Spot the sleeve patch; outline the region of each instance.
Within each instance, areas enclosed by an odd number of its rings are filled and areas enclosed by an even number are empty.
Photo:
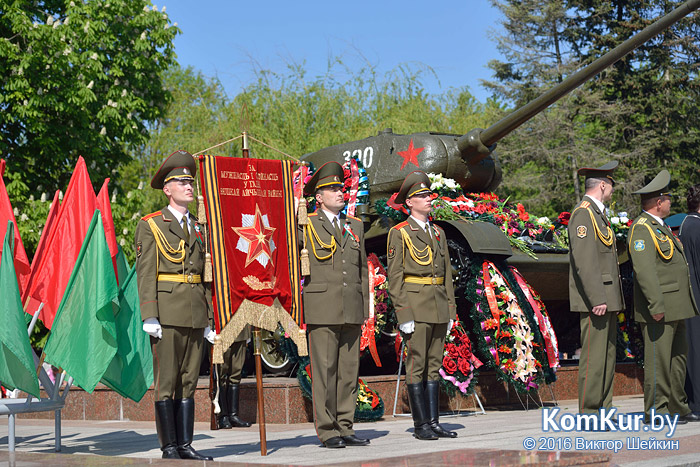
[[[587,227],[583,225],[579,225],[576,229],[577,237],[581,238],[585,238],[587,235]]]
[[[643,251],[645,248],[645,241],[643,240],[635,240],[633,246],[635,251]]]
[[[141,256],[142,252],[142,243],[143,242],[139,241],[137,243],[137,249],[136,254],[137,252],[137,258]]]
[[[396,256],[395,255],[396,252],[394,247],[390,247],[388,251],[388,259],[392,259]]]

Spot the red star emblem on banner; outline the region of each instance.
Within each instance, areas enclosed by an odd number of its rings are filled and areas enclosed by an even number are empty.
[[[270,241],[276,228],[266,227],[258,206],[256,203],[256,211],[254,217],[254,222],[252,226],[246,227],[232,227],[232,230],[248,243],[248,249],[245,267],[255,260],[261,255],[266,255],[272,265],[273,263],[270,245]]]
[[[409,161],[417,167],[419,167],[418,161],[416,156],[421,153],[424,149],[424,147],[418,148],[414,148],[414,144],[412,138],[406,151],[398,151],[397,154],[404,158],[400,171],[401,169],[402,171]]]

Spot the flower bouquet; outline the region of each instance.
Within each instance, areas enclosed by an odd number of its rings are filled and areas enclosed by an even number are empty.
[[[442,366],[439,371],[442,381],[442,385],[450,396],[454,395],[457,390],[463,395],[471,394],[477,382],[476,375],[476,370],[484,364],[472,353],[472,349],[471,342],[461,323],[457,320],[448,334],[445,343]]]

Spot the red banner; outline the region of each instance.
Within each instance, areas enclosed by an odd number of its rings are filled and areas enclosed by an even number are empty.
[[[221,347],[215,350],[215,364],[218,350],[224,351],[247,323],[274,332],[279,321],[298,346],[300,354],[306,353],[306,344],[299,326],[302,322],[297,232],[294,209],[294,196],[292,182],[292,163],[288,161],[201,156],[201,176],[209,226],[213,261],[215,318],[217,330],[221,336]]]

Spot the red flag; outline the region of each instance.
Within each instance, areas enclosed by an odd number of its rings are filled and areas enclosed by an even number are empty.
[[[2,176],[0,176],[0,238],[4,238],[6,233],[8,221],[12,221],[14,225],[14,252],[9,253],[14,256],[14,266],[20,291],[23,291],[29,278],[30,270],[30,264],[23,245],[12,207]],[[4,170],[4,160],[0,160],[0,175]],[[0,257],[2,254],[2,245],[0,245]]]
[[[40,317],[46,327],[50,329],[82,245],[96,207],[96,196],[90,180],[84,159],[79,157],[64,198],[58,211],[57,217],[53,224],[42,255],[41,261],[34,266],[27,289],[24,294],[23,301],[30,297],[45,304]]]
[[[97,208],[101,211],[103,225],[106,238],[116,275],[117,272],[117,265],[116,260],[118,249],[115,230],[112,213],[108,187],[109,179],[108,177],[104,182],[96,198]]]
[[[0,176],[1,178],[4,174],[5,167],[6,163],[4,159],[0,159]]]

